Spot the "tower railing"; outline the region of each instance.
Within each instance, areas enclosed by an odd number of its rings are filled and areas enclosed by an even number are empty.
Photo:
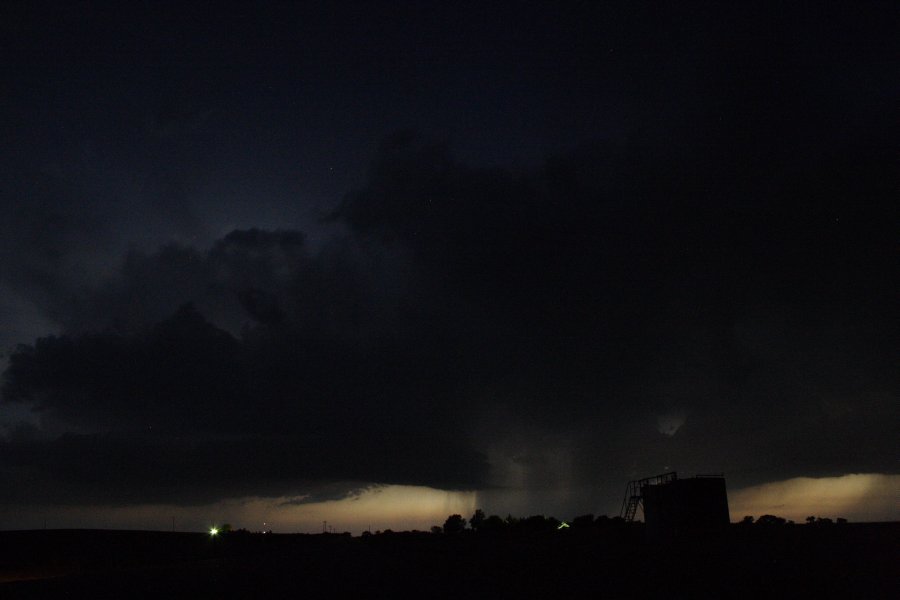
[[[667,484],[677,479],[677,473],[673,471],[637,480],[633,480],[628,483],[620,512],[620,516],[627,522],[633,522],[637,512],[638,508],[642,506],[643,490],[646,486]]]

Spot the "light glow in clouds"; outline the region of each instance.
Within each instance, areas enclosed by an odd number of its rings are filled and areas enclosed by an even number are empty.
[[[414,529],[427,530],[434,525],[442,525],[450,514],[460,514],[467,520],[476,510],[476,492],[449,491],[419,486],[390,485],[368,489],[358,496],[337,500],[296,505],[280,506],[277,512],[279,522],[287,524],[297,530],[320,528],[322,521],[333,523],[335,531],[348,531],[359,533],[371,527],[372,531],[390,529],[397,531]]]
[[[479,492],[449,491],[425,487],[392,485],[368,488],[358,495],[336,500],[296,504],[296,499],[250,497],[197,506],[145,505],[114,507],[103,506],[37,507],[0,510],[0,529],[41,529],[45,524],[49,528],[93,528],[171,530],[173,517],[178,531],[205,531],[213,535],[209,521],[233,523],[233,527],[256,531],[271,530],[277,533],[321,533],[324,520],[335,533],[347,531],[357,535],[366,530],[429,530],[432,525],[442,525],[450,514],[459,514],[468,519],[478,507],[491,512],[521,516],[541,514],[570,519],[574,514],[563,514],[555,491],[541,494],[534,490],[486,490]],[[853,522],[900,520],[900,475],[870,474],[849,474],[838,477],[816,478],[797,478],[728,491],[730,515],[737,522],[747,515],[773,514],[802,524],[809,515],[832,518],[844,517]],[[598,494],[596,489],[584,492],[600,507],[614,499],[618,505],[618,495]]]
[[[657,428],[659,432],[670,437],[675,435],[677,432],[686,421],[686,414],[681,410],[674,410],[657,416]]]
[[[891,521],[900,519],[900,475],[870,474],[849,474],[837,477],[813,478],[802,477],[779,481],[728,492],[730,513],[733,520],[738,521],[745,515],[760,516],[764,514],[770,514],[803,523],[807,516],[835,518],[842,517],[854,521]]]
[[[321,533],[324,520],[335,533],[347,531],[357,535],[371,527],[371,531],[390,529],[397,531],[416,529],[426,531],[434,525],[442,525],[450,514],[460,514],[467,519],[475,512],[477,493],[439,490],[427,487],[391,485],[371,487],[357,495],[335,500],[296,504],[292,498],[281,497],[275,498],[249,497],[193,506],[150,504],[130,506],[77,506],[7,510],[0,506],[0,529],[41,529],[45,523],[47,528],[81,528],[170,530],[174,527],[178,531],[204,531],[215,537],[210,521],[231,523],[234,529],[244,528],[250,531],[271,530],[276,533]]]

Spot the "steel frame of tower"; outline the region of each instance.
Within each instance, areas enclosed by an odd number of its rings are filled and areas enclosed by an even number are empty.
[[[677,480],[677,472],[674,471],[657,475],[637,480],[633,480],[628,483],[620,512],[620,516],[627,522],[633,522],[638,508],[642,506],[642,491],[645,486],[665,484]]]

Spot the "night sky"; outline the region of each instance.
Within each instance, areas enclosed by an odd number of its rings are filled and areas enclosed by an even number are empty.
[[[797,519],[809,514],[865,520],[900,519],[898,269],[899,11],[895,2],[811,3],[340,3],[118,6],[27,1],[0,8],[0,369],[0,528],[83,527],[191,528],[224,519],[250,529],[313,530],[326,519],[345,529],[424,527],[477,506],[504,515],[616,513],[628,480],[663,472],[726,473],[734,518],[766,512]]]

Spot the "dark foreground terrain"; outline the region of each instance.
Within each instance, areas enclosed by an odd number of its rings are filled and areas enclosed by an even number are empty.
[[[900,598],[900,523],[852,524],[822,528],[798,525],[766,528],[733,526],[726,532],[664,540],[649,540],[639,524],[602,531],[570,529],[519,534],[463,534],[393,533],[354,538],[344,535],[292,535],[233,533],[213,538],[206,534],[126,531],[73,530],[0,532],[0,598],[274,598],[322,596],[453,598],[484,597],[703,598]]]

